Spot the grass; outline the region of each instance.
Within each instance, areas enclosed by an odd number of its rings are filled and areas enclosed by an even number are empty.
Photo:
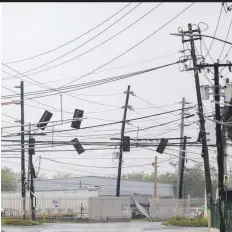
[[[208,225],[208,219],[203,217],[198,217],[190,219],[188,219],[180,217],[174,217],[166,220],[161,224],[167,226],[171,226],[188,227],[207,227]]]
[[[43,223],[40,221],[33,221],[29,220],[17,219],[2,219],[1,222],[2,225],[18,226],[33,226],[40,225]]]

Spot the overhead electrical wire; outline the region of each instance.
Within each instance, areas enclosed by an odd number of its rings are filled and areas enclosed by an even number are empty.
[[[49,86],[44,85],[44,84],[34,80],[18,71],[8,66],[3,64],[5,66],[14,71],[18,73],[20,73],[27,78],[33,81],[34,81],[40,85],[51,90],[55,90],[56,91],[60,94],[63,92],[58,91],[60,90],[50,88]],[[75,96],[65,93],[67,96],[77,99],[84,101],[86,101],[90,103],[101,105],[111,107],[117,108],[119,106],[114,106],[101,103],[96,102],[83,99],[76,96]],[[32,97],[31,99],[33,99]]]
[[[69,82],[62,86],[66,86],[79,80],[100,69],[116,60],[124,55],[150,38],[166,26],[177,18],[181,15],[196,3],[194,2],[192,3],[179,13],[163,25],[153,32],[146,37],[142,40],[134,45],[133,46],[122,53],[109,61],[100,66],[88,73],[87,73],[84,75],[73,81]]]
[[[165,114],[174,112],[182,110],[182,109],[175,109],[177,110],[168,111],[156,114],[145,116],[142,117],[129,119],[125,120],[127,122],[138,120],[146,118],[158,116],[163,115]],[[114,122],[108,123],[96,125],[92,126],[82,127],[78,130],[85,129],[99,127],[105,126],[112,125],[120,123],[122,123],[122,121],[118,121]],[[65,130],[46,132],[47,133],[54,133],[64,131],[73,131],[77,129],[63,129]],[[184,109],[189,109],[189,107],[185,108]],[[19,133],[17,134],[15,135],[17,135],[21,134]]]
[[[221,17],[223,8],[223,4],[221,7],[221,9],[219,15],[218,20],[214,34],[214,36],[212,37],[215,37],[217,32]],[[210,46],[206,55],[205,58],[206,59],[212,47],[214,40],[214,38],[213,38],[210,45]]]
[[[143,3],[140,3],[137,5],[131,10],[114,23],[95,36],[90,39],[86,42],[77,47],[78,48],[73,49],[67,53],[63,54],[65,55],[60,56],[55,59],[37,67],[28,70],[23,72],[23,74],[26,74],[30,76],[36,74],[58,67],[76,59],[92,51],[101,46],[112,39],[119,35],[123,32],[127,30],[129,28],[134,25],[148,15],[162,4],[162,2],[156,6],[154,7],[141,17],[135,21],[131,24],[126,27],[122,30],[117,33],[111,37],[92,48],[72,58],[58,64],[54,66],[49,67],[42,70],[31,73],[30,72],[40,68],[49,64],[73,52],[84,45],[88,42],[95,38],[99,35],[101,34],[108,29],[113,25],[123,18],[136,8]],[[10,77],[12,77],[11,75]]]
[[[229,27],[225,40],[227,41],[227,39],[229,35],[232,23],[232,19],[231,19]],[[220,62],[220,59],[223,53],[226,43],[224,43],[220,54],[218,59]]]
[[[25,96],[28,96],[37,94],[41,94],[41,96],[37,96],[30,98],[25,98],[28,100],[35,99],[33,98],[38,98],[55,95],[62,93],[72,92],[73,91],[88,88],[97,86],[121,80],[138,75],[149,72],[159,69],[174,65],[179,63],[182,61],[179,61],[175,62],[160,66],[135,72],[126,74],[120,75],[114,77],[102,79],[96,81],[92,81],[76,85],[67,86],[65,87],[61,87],[54,89],[47,90],[41,91],[36,91],[25,93]],[[18,97],[18,95],[5,95],[7,96],[2,96],[2,99],[9,98]],[[54,90],[56,93],[48,93]],[[14,91],[7,89],[9,88],[3,87],[5,88],[12,92],[14,92]],[[57,93],[58,90],[59,92]],[[47,92],[48,94],[46,95]],[[64,88],[64,92],[63,90]]]
[[[118,14],[128,7],[128,6],[132,4],[132,2],[129,2],[128,4],[112,15],[103,21],[99,24],[87,31],[75,38],[69,41],[54,48],[45,52],[26,58],[19,60],[9,62],[5,62],[6,64],[10,64],[17,63],[25,61],[39,57],[47,54],[59,49],[69,44],[86,35],[92,31],[96,29],[105,23]]]

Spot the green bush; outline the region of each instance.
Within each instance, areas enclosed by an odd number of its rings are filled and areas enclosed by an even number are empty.
[[[191,227],[207,227],[208,225],[208,219],[203,217],[199,217],[188,219],[177,216],[177,217],[170,218],[166,220],[161,224],[167,226],[168,226]]]
[[[2,225],[20,226],[34,226],[42,224],[42,222],[38,221],[25,220],[21,219],[2,219],[1,222]]]

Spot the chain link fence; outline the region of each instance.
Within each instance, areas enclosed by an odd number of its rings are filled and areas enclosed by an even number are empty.
[[[225,222],[226,232],[231,232],[232,230],[232,202],[228,202],[230,201],[223,203],[224,214]],[[213,203],[212,209],[211,212],[211,227],[216,229],[220,229],[220,218],[219,213],[220,205],[218,200],[215,200]]]

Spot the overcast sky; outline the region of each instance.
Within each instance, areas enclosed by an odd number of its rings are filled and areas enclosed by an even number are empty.
[[[195,3],[182,14],[161,29],[159,29],[192,3],[164,3],[159,6],[154,3],[97,3],[2,3],[2,62],[8,66],[2,65],[1,82],[2,95],[15,94],[6,88],[18,93],[20,90],[13,87],[20,84],[20,80],[24,80],[25,92],[47,89],[69,84],[78,84],[129,73],[178,61],[183,54],[178,52],[184,48],[180,37],[168,35],[171,33],[177,33],[180,26],[187,31],[188,23],[197,24],[204,22],[210,27],[202,33],[213,36],[221,9],[221,3]],[[122,120],[124,103],[126,97],[123,93],[129,84],[136,96],[130,95],[129,103],[135,110],[128,110],[127,118],[133,118],[181,108],[181,100],[184,96],[187,101],[193,105],[197,103],[196,96],[195,83],[192,72],[181,72],[183,65],[176,65],[100,86],[75,91],[63,95],[63,119],[72,119],[74,109],[82,109],[87,118],[82,122],[81,127]],[[38,152],[42,148],[37,147],[34,159],[36,170],[40,167],[40,171],[50,177],[58,172],[71,173],[79,175],[101,175],[116,174],[118,161],[112,158],[113,152],[119,151],[118,147],[114,150],[87,151],[79,156],[71,145],[60,148],[51,147],[52,152]],[[142,171],[149,173],[153,171],[152,163],[158,154],[159,172],[175,171],[168,163],[167,159],[176,157],[173,161],[177,162],[179,153],[177,146],[171,150],[165,150],[172,155],[160,154],[140,148],[132,148],[130,153],[124,153],[123,173],[135,171]],[[54,114],[51,120],[61,120],[60,109],[61,105],[60,94],[39,98],[34,101],[25,99],[25,122],[37,123],[46,109]],[[54,141],[64,140],[69,141],[76,137],[81,141],[110,141],[110,137],[120,137],[112,133],[120,133],[120,125],[116,125],[72,132],[55,133],[53,137]],[[163,126],[139,132],[139,138],[150,137],[180,137],[180,120]],[[167,114],[149,119],[132,122],[132,125],[126,125],[126,130],[142,128],[171,121],[180,118],[179,111],[172,114]],[[16,125],[13,118],[20,119],[20,105],[8,105],[1,108],[1,127]],[[216,37],[225,39],[231,22],[231,12],[222,11]],[[2,166],[13,167],[15,171],[20,172],[20,152],[16,151],[10,155],[18,158],[2,158]],[[211,63],[218,59],[223,47],[223,43],[215,41],[206,60]],[[122,11],[94,30],[82,37],[56,50],[32,59],[27,59],[49,51],[74,39],[93,28],[113,15],[125,6]],[[192,137],[191,141],[196,141],[198,134],[198,126],[194,124],[185,128],[185,135]],[[187,158],[202,162],[199,149],[188,147]],[[78,80],[79,77],[89,73],[102,66],[132,47],[134,48],[97,71]],[[146,14],[148,14],[124,31],[95,49],[90,50],[113,36]],[[208,49],[212,40],[204,37],[202,45],[203,56],[207,54],[204,42]],[[211,114],[213,109],[210,101],[204,101],[206,115]],[[2,135],[20,131],[19,127],[3,129]],[[70,123],[59,126],[54,126],[54,130],[70,129]],[[36,136],[37,140],[52,140],[52,133],[45,136]],[[74,166],[56,163],[42,158],[49,158],[76,165]],[[210,152],[210,161],[212,165],[216,165],[216,156],[214,152]],[[200,74],[200,84],[209,84],[204,75]],[[225,57],[231,45],[225,45],[221,58]],[[193,118],[186,119],[186,125],[199,119],[196,114]],[[19,75],[15,78],[5,78],[17,74],[13,69],[28,76]],[[154,35],[135,47],[138,43],[156,31]],[[226,68],[221,74],[231,78]],[[200,42],[196,40],[196,48],[200,52]],[[42,65],[44,66],[33,71],[25,72]],[[137,132],[128,134],[132,137],[137,137]],[[144,164],[148,165],[134,168],[128,167]],[[231,31],[227,37],[230,42],[232,36]],[[197,162],[188,161],[188,167]],[[31,74],[47,68],[51,69],[33,74]],[[68,149],[73,151],[59,151],[59,149]],[[70,54],[58,58],[74,49]],[[226,57],[231,60],[232,52]],[[201,24],[202,30],[206,28],[205,24]],[[11,63],[23,59],[27,60],[21,62]],[[4,102],[12,99],[1,99]],[[20,136],[11,138],[18,140]],[[46,131],[52,131],[50,126]],[[2,151],[8,148],[2,146]],[[210,72],[207,76],[212,79]],[[189,113],[197,112],[193,109]],[[41,163],[38,156],[42,156]],[[97,167],[84,167],[80,165]],[[57,58],[57,61],[49,62]],[[40,82],[47,86],[41,86]]]

